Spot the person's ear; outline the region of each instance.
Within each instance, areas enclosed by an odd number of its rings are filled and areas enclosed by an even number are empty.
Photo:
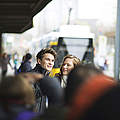
[[[37,62],[39,64],[41,64],[41,61],[38,57]]]

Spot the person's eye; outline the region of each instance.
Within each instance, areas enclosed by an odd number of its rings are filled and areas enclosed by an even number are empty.
[[[67,64],[67,66],[72,66],[69,64]]]
[[[55,60],[52,60],[53,63]]]
[[[47,61],[50,61],[48,60],[50,59],[46,58]]]

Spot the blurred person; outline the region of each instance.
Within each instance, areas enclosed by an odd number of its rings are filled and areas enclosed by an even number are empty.
[[[22,58],[22,62],[20,63],[24,63],[26,55],[25,54]]]
[[[63,105],[59,107],[49,108],[48,109],[43,115],[39,117],[38,116],[33,120],[49,120],[51,118],[53,120],[65,120],[66,118],[66,114],[68,113],[69,107],[70,107],[72,103],[72,99],[73,99],[75,94],[76,94],[77,89],[81,86],[84,81],[88,81],[86,80],[88,79],[92,76],[99,75],[103,75],[102,71],[101,70],[96,68],[94,65],[90,64],[80,64],[76,66],[70,71],[70,73],[68,75],[67,81],[67,85],[65,89],[64,90],[65,94],[64,92],[64,101]],[[71,112],[75,112],[74,110]]]
[[[20,65],[15,74],[16,75],[21,72],[21,70]],[[22,58],[21,64],[23,64],[25,60],[25,54]]]
[[[23,72],[27,72],[31,70],[32,70],[31,64],[32,60],[32,55],[29,53],[28,53],[24,56],[23,57],[22,62],[18,70],[18,73]]]
[[[57,79],[56,78],[52,78],[48,76],[43,77],[39,82],[39,85],[42,92],[42,95],[47,96],[48,100],[48,107],[49,108],[45,109],[44,113],[42,110],[42,114],[40,110],[40,114],[33,119],[34,120],[50,120],[48,119],[55,120],[62,120],[63,116],[63,113],[62,112],[64,111],[63,106],[63,98],[64,92],[59,83]]]
[[[50,72],[52,69],[53,68],[56,57],[56,53],[54,49],[50,48],[45,48],[40,51],[38,53],[36,57],[37,57],[37,62],[36,66],[29,72],[34,72],[42,74],[45,76],[49,76]],[[51,91],[50,87],[47,88],[47,87],[48,85],[52,85],[51,82],[52,84],[52,80],[55,81],[52,78],[47,78],[51,80],[48,80],[48,84],[47,81],[46,83],[44,78],[44,80],[42,80],[44,84],[45,85],[41,86],[40,82],[37,81],[34,85],[35,89],[36,100],[36,104],[35,109],[36,107],[36,112],[44,113],[43,112],[45,111],[46,107],[46,95],[47,97],[49,96],[49,92],[51,92]],[[47,89],[47,93],[45,94],[43,94],[45,89],[46,92],[46,88]],[[48,97],[48,102],[50,106],[50,100]],[[59,87],[57,88],[60,88],[59,85],[55,85]],[[59,83],[54,83],[57,84]],[[56,82],[56,79],[55,80]],[[52,96],[52,93],[51,94]]]
[[[108,68],[108,63],[107,59],[105,59],[104,66],[104,70],[107,70]]]
[[[120,113],[119,109],[120,105],[119,103],[120,99],[120,86],[115,79],[114,81],[113,78],[111,78],[103,74],[98,74],[100,75],[91,76],[89,79],[89,81],[85,81],[82,85],[80,85],[76,91],[71,103],[71,104],[69,107],[68,113],[67,113],[66,117],[67,119],[65,120],[119,120],[120,118]],[[76,112],[73,112],[74,111]]]
[[[14,74],[16,75],[17,74],[17,70],[18,60],[18,55],[16,51],[13,55],[13,59],[14,67]]]
[[[6,52],[5,51],[2,55],[1,60],[0,58],[0,63],[2,70],[2,77],[5,77],[7,73],[8,69],[8,66],[7,65],[9,64],[12,70],[13,68],[10,62],[10,58]]]
[[[67,82],[68,80],[67,85],[65,91],[65,98],[64,96],[65,101],[65,105],[67,106],[71,105],[71,98],[74,97],[75,92],[80,85],[86,81],[89,80],[89,79],[91,76],[100,75],[102,74],[103,76],[103,73],[101,69],[97,68],[92,64],[81,64],[77,65],[73,70],[72,69],[68,76]]]
[[[26,82],[27,80],[29,84],[32,85],[37,81],[41,80],[44,76],[42,74],[36,73],[26,72],[28,73],[20,73],[19,75],[25,79],[26,79]]]
[[[22,58],[22,62],[26,61],[25,60],[26,55],[25,54]]]
[[[69,73],[73,68],[79,64],[80,64],[80,59],[75,56],[71,55],[66,55],[63,59],[63,61],[60,69],[60,73],[58,73],[55,75],[58,79],[60,81],[61,87],[64,87],[62,88],[66,87],[67,81],[67,77]]]
[[[3,120],[31,120],[29,119],[37,115],[36,113],[32,112],[33,111],[33,107],[35,103],[35,98],[33,90],[27,79],[21,76],[22,75],[19,75],[15,76],[9,76],[2,78],[2,80],[0,84],[0,119]]]
[[[48,77],[50,76],[45,76],[45,77],[41,74],[37,73],[33,73],[30,72],[26,73],[22,73],[18,75],[20,75],[27,80],[30,85],[32,85],[36,82],[39,82],[39,85],[41,89],[43,95],[47,96],[49,100],[48,103],[49,107],[54,106],[54,105],[57,106],[61,105],[63,97],[63,91],[59,84],[58,80],[54,78]]]

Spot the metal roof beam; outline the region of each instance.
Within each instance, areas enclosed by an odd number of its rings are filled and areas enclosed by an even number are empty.
[[[50,1],[53,1],[51,0],[0,0],[0,30],[1,32],[16,33],[20,33],[25,31],[26,30],[31,29],[29,28],[33,27],[32,17],[42,10]]]
[[[0,0],[0,3],[34,3],[39,0]]]
[[[51,1],[53,0],[38,0],[37,4],[36,4],[32,10],[32,12],[33,16],[37,14],[39,12]]]

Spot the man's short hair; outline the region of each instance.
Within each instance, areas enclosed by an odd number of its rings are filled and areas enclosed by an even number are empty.
[[[55,50],[52,48],[43,48],[39,53],[38,51],[37,57],[36,55],[37,59],[43,60],[42,59],[44,56],[44,54],[49,53],[53,55],[56,60],[56,58],[57,54]]]

